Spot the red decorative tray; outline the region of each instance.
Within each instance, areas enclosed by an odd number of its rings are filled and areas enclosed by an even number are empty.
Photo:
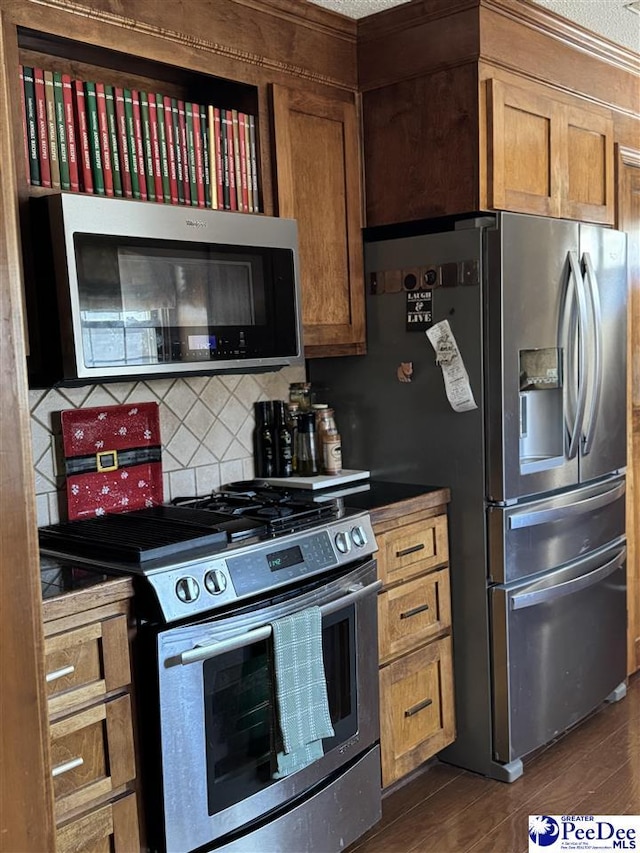
[[[62,411],[61,415],[67,486],[68,519],[73,520],[135,510],[162,504],[163,498],[162,469],[158,403],[135,403],[128,405],[106,406]]]

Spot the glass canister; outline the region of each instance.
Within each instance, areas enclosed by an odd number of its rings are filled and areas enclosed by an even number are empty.
[[[289,399],[290,403],[297,403],[301,412],[306,412],[311,410],[311,383],[301,382],[297,383],[291,383],[289,387]]]

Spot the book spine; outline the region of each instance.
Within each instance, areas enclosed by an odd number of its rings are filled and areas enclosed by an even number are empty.
[[[122,166],[118,146],[118,130],[115,109],[115,96],[114,87],[110,85],[105,85],[105,99],[108,135],[108,144],[112,169],[113,185],[114,196],[123,197],[122,172]]]
[[[227,113],[226,109],[220,109],[220,133],[222,160],[223,190],[224,209],[231,210],[230,197],[230,173],[229,152],[227,128]]]
[[[252,182],[252,175],[250,151],[250,117],[246,113],[244,117],[245,143],[246,173],[247,171],[247,192],[249,208],[249,212],[256,212],[257,208],[254,197]]]
[[[164,100],[162,94],[157,94],[155,99],[156,101],[157,125],[160,153],[160,159],[162,182],[162,191],[164,203],[171,203],[171,196],[169,170],[169,153],[167,145],[167,139],[164,110]]]
[[[135,131],[133,111],[133,103],[131,90],[125,88],[123,91],[125,108],[126,126],[129,156],[129,160],[132,188],[132,198],[141,199],[138,169],[138,162],[135,144]]]
[[[24,84],[24,69],[22,63],[19,66],[19,79],[22,121],[23,137],[23,149],[25,168],[25,175],[29,176],[30,172],[29,163],[29,148],[27,128],[26,106],[26,102]]]
[[[241,180],[240,182],[242,197],[243,210],[246,212],[250,211],[248,182],[247,165],[247,156],[245,128],[245,114],[239,111],[238,116],[238,124],[239,154]]]
[[[209,146],[208,150],[209,160],[210,190],[210,206],[214,209],[218,209],[218,201],[216,173],[215,128],[215,109],[212,104],[207,106],[208,136]]]
[[[171,108],[176,171],[177,191],[178,203],[182,204],[185,203],[184,186],[183,163],[181,139],[181,133],[179,121],[179,112],[177,99],[171,98]]]
[[[161,158],[158,118],[155,93],[150,92],[147,96],[148,103],[149,125],[149,130],[151,146],[154,189],[155,199],[159,202],[164,202],[164,197]]]
[[[215,177],[217,201],[218,209],[224,209],[224,194],[223,159],[221,137],[221,125],[220,108],[214,106],[214,136],[215,158]]]
[[[53,76],[54,111],[55,115],[57,145],[58,147],[58,158],[60,178],[60,188],[63,190],[70,190],[70,183],[66,127],[63,96],[62,73],[54,70]]]
[[[233,125],[232,110],[226,110],[226,130],[228,157],[229,185],[229,195],[230,209],[237,212],[236,172],[235,174],[235,156],[233,132]]]
[[[104,175],[101,152],[100,131],[98,117],[97,101],[95,83],[92,81],[85,81],[84,85],[85,89],[85,96],[86,110],[89,133],[89,143],[90,147],[94,192],[101,195],[105,195]]]
[[[84,192],[93,193],[93,178],[91,164],[91,153],[89,137],[89,128],[86,107],[86,100],[83,82],[79,80],[73,80],[75,122],[77,130],[79,165],[79,176],[81,180],[81,188]]]
[[[103,179],[106,196],[114,197],[114,183],[111,157],[108,118],[107,114],[105,85],[101,82],[96,82],[95,86],[97,115],[98,119],[100,154],[103,172]]]
[[[141,129],[144,157],[144,164],[147,195],[148,200],[152,201],[156,201],[156,194],[153,155],[153,150],[151,136],[150,120],[148,96],[147,91],[139,91],[141,125]]]
[[[74,192],[79,191],[78,151],[77,144],[77,131],[74,113],[72,81],[69,74],[62,73],[62,94],[65,129],[65,135],[69,176],[69,189]]]
[[[202,155],[204,182],[204,201],[205,207],[211,207],[211,199],[210,157],[209,154],[210,144],[207,106],[203,105],[200,108],[200,121],[202,144]]]
[[[260,210],[258,187],[257,162],[257,148],[256,137],[255,116],[249,116],[250,128],[250,157],[252,185],[254,200],[254,206],[255,212],[259,212]]]
[[[117,133],[117,143],[120,165],[123,197],[130,198],[133,196],[128,132],[124,91],[123,87],[114,87],[114,104]]]
[[[25,132],[27,137],[28,147],[28,173],[31,185],[40,186],[41,182],[39,158],[38,153],[38,136],[37,127],[36,104],[33,67],[24,66],[23,70],[25,105],[25,119],[26,123]]]
[[[44,187],[51,187],[51,170],[49,158],[49,145],[45,93],[44,72],[42,68],[34,67],[34,82],[36,105],[36,110],[38,137],[38,150],[40,166],[41,184]]]
[[[163,100],[165,127],[165,133],[167,144],[167,154],[169,169],[170,202],[173,204],[179,204],[177,172],[175,140],[175,134],[174,119],[172,105],[172,99],[164,95]]]
[[[232,113],[233,147],[234,145],[234,167],[236,183],[237,210],[244,212],[244,205],[242,191],[242,177],[240,155],[239,128],[239,120],[238,111],[234,109]]]
[[[195,178],[195,198],[193,192],[194,187],[192,181],[192,204],[201,207],[205,206],[204,170],[203,159],[202,137],[200,121],[200,105],[196,103],[191,103],[191,110],[192,114],[191,121],[191,136],[190,145],[193,152],[193,174]]]
[[[51,185],[53,189],[61,189],[56,116],[53,77],[53,72],[49,70],[44,70],[45,95],[49,157],[51,176]]]
[[[136,158],[139,188],[139,197],[143,200],[147,200],[148,196],[148,191],[145,170],[145,166],[144,145],[142,133],[142,125],[139,90],[133,89],[131,91],[133,118],[134,140],[134,147]]]
[[[189,171],[188,148],[187,138],[185,102],[179,99],[177,102],[179,128],[180,134],[179,139],[180,141],[179,148],[182,160],[183,192],[185,204],[192,204]]]

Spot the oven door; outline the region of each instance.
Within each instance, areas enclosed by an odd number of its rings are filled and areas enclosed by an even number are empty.
[[[234,839],[268,814],[273,821],[293,803],[357,759],[379,739],[377,650],[376,562],[370,561],[342,576],[320,585],[295,590],[291,594],[198,624],[169,629],[157,635],[165,849],[187,851],[217,841],[222,844]],[[334,737],[323,740],[324,756],[298,772],[274,780],[277,721],[269,660],[270,622],[313,605],[321,607],[323,656]]]

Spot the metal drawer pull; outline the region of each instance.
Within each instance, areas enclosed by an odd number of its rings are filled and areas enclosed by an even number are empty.
[[[425,605],[418,606],[410,610],[400,613],[400,619],[406,619],[416,615],[422,612],[429,610],[430,608],[429,604],[423,604]]]
[[[429,698],[422,701],[404,712],[404,717],[410,717],[429,706],[433,703],[433,700]]]
[[[52,777],[56,777],[68,772],[78,767],[83,765],[84,761],[83,757],[77,757],[52,768]]]
[[[177,656],[177,662],[184,665],[206,660],[269,638],[272,632],[271,625],[267,624],[238,636],[219,641],[215,641],[205,646],[198,646]],[[361,600],[366,597],[377,593],[382,586],[382,580],[377,580],[364,587],[359,583],[349,588],[348,594],[344,595],[321,606],[320,610],[323,616],[327,616]]]
[[[419,551],[424,550],[425,546],[423,542],[414,546],[396,552],[396,557],[398,558],[406,556]]]
[[[50,683],[58,679],[71,674],[75,671],[75,665],[69,665],[64,667],[46,674],[45,679],[46,683]]]

